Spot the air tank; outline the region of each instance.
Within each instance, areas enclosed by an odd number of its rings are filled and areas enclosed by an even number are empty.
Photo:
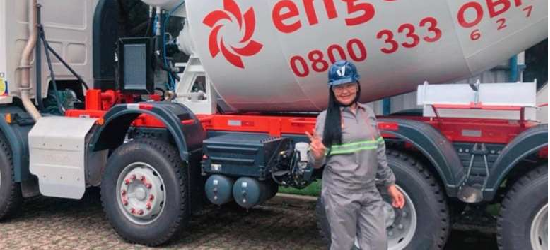
[[[355,63],[360,71],[362,90],[361,101],[367,102],[415,90],[418,85],[426,81],[433,84],[450,82],[471,76],[493,67],[546,38],[548,18],[548,1],[506,0],[474,0],[470,1],[440,0],[273,0],[252,1],[236,0],[204,1],[198,0],[185,1],[187,20],[195,51],[219,94],[229,106],[238,111],[318,111],[326,108],[328,93],[327,82],[327,69],[334,60],[346,59]]]
[[[226,176],[218,175],[211,175],[207,180],[205,184],[205,192],[207,197],[211,203],[218,205],[224,204],[233,200],[233,194],[232,196],[233,189],[233,185],[235,181],[231,178]]]
[[[233,190],[233,196],[235,200],[240,206],[248,209],[254,206],[258,205],[271,198],[277,193],[278,189],[278,185],[270,181],[261,181],[248,177],[241,177],[234,183]]]

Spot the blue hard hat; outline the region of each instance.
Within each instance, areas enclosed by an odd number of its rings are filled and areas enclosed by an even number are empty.
[[[342,60],[336,62],[332,65],[330,67],[328,71],[328,83],[329,87],[336,86],[347,83],[356,82],[360,79],[356,66],[352,63],[348,61]]]

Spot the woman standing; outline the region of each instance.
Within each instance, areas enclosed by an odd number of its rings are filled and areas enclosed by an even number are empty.
[[[381,180],[391,197],[393,206],[401,209],[404,205],[404,196],[395,186],[395,176],[387,164],[385,153],[385,144],[377,128],[374,113],[367,105],[358,103],[361,89],[358,81],[360,77],[355,66],[350,61],[338,61],[331,66],[328,73],[328,83],[330,90],[329,102],[327,110],[320,113],[317,118],[315,131],[313,135],[307,133],[310,139],[310,161],[316,169],[325,165],[322,181],[322,197],[331,233],[331,250],[348,250],[352,248],[356,236],[362,250],[387,250],[386,228],[383,208],[384,203],[375,184],[375,178]]]

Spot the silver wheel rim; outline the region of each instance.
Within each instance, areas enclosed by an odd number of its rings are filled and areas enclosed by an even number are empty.
[[[165,186],[163,180],[158,172],[149,164],[141,162],[135,162],[125,167],[117,179],[116,195],[119,208],[128,220],[136,224],[144,225],[153,223],[158,219],[164,210],[165,202]]]
[[[405,248],[412,240],[416,230],[417,224],[417,217],[414,204],[408,194],[401,188],[397,186],[398,190],[402,192],[405,198],[405,206],[401,209],[396,209],[391,206],[391,197],[386,192],[386,190],[381,190],[381,195],[385,201],[384,207],[385,215],[388,246],[388,250],[400,250]],[[360,249],[357,237],[355,240],[355,249]]]
[[[531,225],[530,234],[530,238],[532,249],[537,250],[548,250],[548,204],[547,204],[541,208],[534,218]]]
[[[388,244],[388,250],[393,250],[404,249],[413,240],[417,225],[417,216],[415,206],[410,197],[403,189],[398,186],[396,187],[403,193],[405,200],[405,206],[401,209],[394,209],[391,204],[391,199],[384,189],[382,195],[385,202],[385,211],[386,225]]]

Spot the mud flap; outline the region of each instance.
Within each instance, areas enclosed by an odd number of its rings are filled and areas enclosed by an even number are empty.
[[[44,117],[39,119],[29,133],[30,172],[38,177],[40,193],[45,196],[78,199],[82,198],[86,188],[85,167],[86,166],[87,148],[86,140],[90,131],[95,123],[96,119],[80,118],[54,117]]]

